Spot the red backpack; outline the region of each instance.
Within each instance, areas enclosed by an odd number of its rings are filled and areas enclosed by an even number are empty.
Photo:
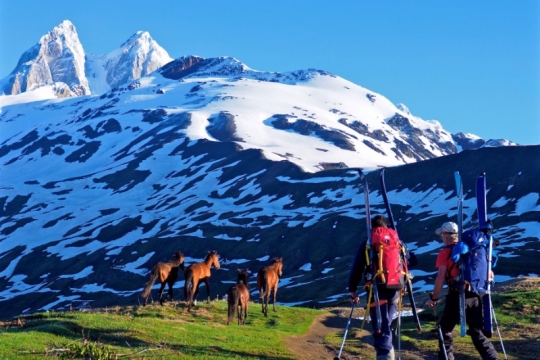
[[[375,270],[374,277],[378,279],[378,283],[382,284],[388,289],[392,289],[399,290],[405,287],[408,272],[406,262],[404,258],[405,250],[398,238],[397,232],[393,229],[382,227],[377,227],[372,230],[372,242],[374,270]]]

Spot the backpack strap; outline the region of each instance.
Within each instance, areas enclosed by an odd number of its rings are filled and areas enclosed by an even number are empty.
[[[457,283],[452,275],[452,272],[458,264],[458,263],[452,261],[450,266],[448,267],[446,271],[445,278],[446,282],[451,289],[457,289]],[[448,245],[444,248],[452,249],[453,248],[455,244],[450,244],[452,245]],[[447,260],[451,260],[452,258],[452,251],[450,251],[450,253],[447,259]]]
[[[374,277],[375,277],[379,276],[381,280],[382,283],[386,283],[386,279],[384,274],[383,265],[383,259],[384,245],[381,243],[379,246],[379,251],[378,264],[378,268],[377,272]]]

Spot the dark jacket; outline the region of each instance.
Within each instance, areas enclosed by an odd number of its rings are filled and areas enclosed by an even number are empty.
[[[365,253],[366,249],[366,240],[358,248],[356,254],[351,270],[349,277],[348,287],[350,292],[356,292],[359,283],[363,280],[367,265],[366,262],[366,257]]]

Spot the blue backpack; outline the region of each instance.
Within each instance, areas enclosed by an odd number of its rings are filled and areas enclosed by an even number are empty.
[[[457,263],[461,258],[463,262],[463,276],[465,283],[465,290],[481,295],[487,293],[488,277],[488,266],[489,238],[480,230],[475,229],[463,232],[462,236],[462,240],[455,245],[452,251],[452,262]],[[495,266],[496,255],[492,251],[492,267]]]

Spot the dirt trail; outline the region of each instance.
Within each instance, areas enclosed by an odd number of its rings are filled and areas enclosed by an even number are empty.
[[[340,336],[342,336],[347,324],[351,308],[346,306],[326,309],[328,312],[316,317],[307,333],[301,336],[294,336],[286,339],[285,346],[295,354],[295,359],[303,360],[314,359],[333,359],[338,355],[341,342],[341,338],[338,346],[331,345],[325,341],[324,337],[331,333],[336,333]],[[353,314],[352,320],[346,342],[355,341],[360,345],[360,341],[357,337],[360,332],[364,335],[370,335],[366,330],[360,331],[358,328],[361,323],[359,319],[354,319],[364,314],[364,309],[356,309]],[[353,355],[344,350],[341,355],[341,359],[358,359],[358,355]]]
[[[295,359],[303,360],[312,359],[332,359],[338,355],[341,338],[338,345],[331,345],[326,342],[324,338],[331,333],[336,333],[340,336],[342,336],[350,314],[350,307],[345,306],[326,309],[328,312],[316,317],[307,333],[301,336],[290,337],[285,340],[285,346],[295,354]],[[364,329],[360,331],[361,321],[355,318],[363,315],[363,309],[356,309],[353,314],[353,319],[349,328],[349,333],[347,337],[347,344],[353,344],[350,342],[355,342],[354,347],[367,349],[367,353],[374,353],[372,346],[372,338],[370,332],[365,329],[370,329],[370,324],[365,324]],[[496,292],[503,293],[509,291],[538,289],[540,286],[540,278],[523,278],[502,283],[496,287]],[[435,354],[428,355],[417,350],[407,349],[405,345],[401,355],[402,360],[418,360],[435,359],[437,358]],[[349,353],[344,350],[340,359],[359,359],[358,354],[353,354]],[[427,295],[421,294],[417,298],[417,303],[422,304],[427,299]],[[513,353],[513,347],[509,340],[507,352]],[[506,329],[506,335],[511,337],[516,334],[510,334],[510,329]],[[474,359],[474,357],[465,356],[464,359]],[[517,359],[514,357],[509,355],[509,359]],[[534,353],[537,348],[530,350]],[[526,346],[521,342],[519,346]],[[495,343],[498,339],[492,339]]]

